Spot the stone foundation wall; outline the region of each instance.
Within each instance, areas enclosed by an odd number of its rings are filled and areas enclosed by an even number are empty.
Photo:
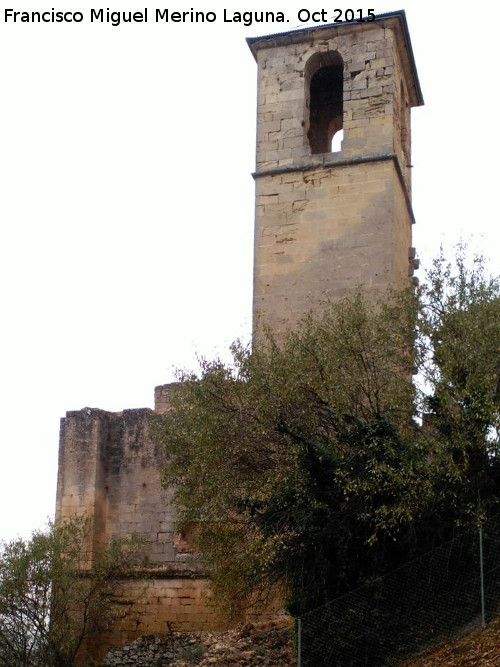
[[[163,638],[174,632],[193,632],[217,629],[223,625],[208,601],[207,580],[203,578],[161,577],[153,576],[146,580],[137,579],[119,582],[120,593],[116,600],[123,611],[122,617],[117,619],[110,631],[92,638],[87,647],[87,652],[95,658],[102,659],[110,647],[121,647],[126,643],[150,636]]]

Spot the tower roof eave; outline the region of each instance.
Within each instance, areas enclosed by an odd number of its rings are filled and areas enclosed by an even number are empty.
[[[260,36],[247,38],[246,41],[256,60],[258,51],[263,48],[281,46],[293,43],[302,42],[310,39],[311,34],[322,30],[337,29],[350,25],[361,25],[357,20],[352,22],[333,23],[304,28],[299,28],[283,32]],[[413,83],[412,106],[422,106],[424,102],[417,71],[405,11],[398,10],[379,14],[374,17],[374,22],[381,24],[391,21],[397,21],[400,29],[400,34],[403,39]]]

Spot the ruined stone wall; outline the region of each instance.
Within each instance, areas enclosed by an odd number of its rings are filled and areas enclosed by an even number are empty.
[[[188,537],[176,532],[172,493],[161,488],[160,469],[163,463],[162,456],[153,435],[154,422],[170,408],[170,385],[155,388],[155,410],[139,409],[113,413],[91,408],[68,412],[61,422],[56,517],[57,523],[81,514],[92,518],[92,531],[88,556],[89,565],[97,558],[104,544],[114,537],[138,536],[145,541],[145,562],[139,574],[146,576],[123,580],[117,584],[117,600],[123,612],[107,633],[92,637],[85,648],[93,658],[101,659],[110,646],[119,646],[147,635],[163,636],[171,632],[201,631],[220,627],[222,622],[209,600],[207,578],[200,569]],[[275,599],[268,608],[270,613],[280,606]]]
[[[169,542],[173,543],[174,517],[169,494],[160,488],[159,469],[162,459],[151,433],[155,413],[149,409],[125,410],[118,414],[96,409],[86,408],[76,412],[68,412],[61,424],[60,452],[56,518],[57,522],[78,513],[93,516],[95,539],[95,556],[99,553],[98,544],[108,542],[112,536],[141,535],[150,545],[150,559],[152,563],[177,564],[178,556]]]
[[[170,492],[161,488],[160,479],[161,455],[151,430],[159,412],[165,412],[169,405],[169,387],[156,388],[157,410],[141,409],[113,413],[91,408],[69,412],[61,421],[59,465],[56,513],[56,521],[60,522],[77,514],[89,515],[93,521],[89,563],[98,556],[102,546],[113,537],[139,536],[146,542],[144,571],[149,578],[122,582],[120,596],[124,614],[107,635],[92,640],[92,653],[100,657],[106,646],[118,645],[148,634],[161,634],[173,629],[177,631],[206,629],[218,625],[206,596],[207,580],[200,571],[189,545],[175,530],[175,516]]]

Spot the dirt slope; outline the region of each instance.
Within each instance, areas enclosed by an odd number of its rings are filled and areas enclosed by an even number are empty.
[[[424,652],[419,656],[407,661],[400,667],[470,667],[474,666],[489,667],[500,667],[500,616],[488,625],[484,630],[480,628],[471,631],[454,640],[446,642]]]
[[[242,667],[296,667],[296,658],[290,631],[290,619],[282,618],[271,622],[245,626],[240,629],[218,634],[208,634],[201,641],[203,654],[199,656],[198,661],[193,662],[190,656],[172,663],[169,667],[186,667],[196,664],[202,667],[233,667],[238,665]],[[484,630],[480,628],[470,631],[456,639],[439,645],[424,652],[420,655],[405,662],[401,667],[500,667],[500,617],[490,623]]]
[[[293,623],[289,617],[281,617],[271,621],[246,625],[234,630],[218,633],[206,633],[199,635],[180,635],[175,639],[170,637],[171,649],[170,657],[161,658],[157,646],[153,652],[154,658],[135,642],[130,645],[125,656],[124,648],[114,650],[114,656],[104,663],[108,667],[121,667],[125,665],[155,667],[296,667],[297,664],[291,629]],[[451,641],[445,642],[423,652],[398,667],[500,667],[500,617],[493,621],[483,630],[479,628],[471,631]],[[144,642],[149,648],[160,640],[151,637]]]

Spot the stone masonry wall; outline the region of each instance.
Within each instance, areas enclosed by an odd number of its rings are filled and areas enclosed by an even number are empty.
[[[161,634],[170,631],[199,630],[215,627],[217,622],[205,595],[207,580],[200,571],[189,545],[175,530],[175,516],[170,493],[161,488],[160,480],[161,454],[151,431],[159,412],[164,412],[169,406],[169,385],[156,389],[159,410],[139,409],[113,413],[91,408],[70,412],[61,420],[61,426],[56,516],[58,522],[80,513],[93,518],[92,542],[89,552],[89,564],[99,553],[100,549],[110,538],[136,535],[145,539],[147,557],[145,567],[148,579],[122,581],[120,602],[125,613],[108,634],[94,639],[91,643],[93,656],[100,657],[107,646],[116,646],[148,634]]]
[[[403,288],[414,269],[410,261],[412,214],[411,204],[410,107],[422,103],[402,25],[397,16],[372,23],[342,25],[295,32],[249,41],[258,65],[258,117],[257,124],[254,292],[254,311],[278,334],[325,298],[340,299],[361,284],[375,295],[381,295],[390,287]],[[343,140],[340,152],[312,154],[308,139],[310,70],[332,62],[333,54],[343,60]]]
[[[380,294],[390,285],[400,288],[407,284],[409,267],[408,254],[411,243],[411,224],[405,206],[401,207],[400,187],[393,161],[382,161],[371,164],[359,165],[354,171],[348,166],[272,175],[256,182],[257,199],[256,226],[259,232],[254,284],[254,309],[264,314],[265,320],[275,332],[282,329],[316,305],[318,298],[340,299],[357,286],[364,285],[371,293]],[[293,197],[293,204],[286,202]]]
[[[409,176],[407,163],[402,156],[409,147],[409,109],[422,103],[410,61],[409,45],[405,43],[397,17],[378,22],[331,26],[319,29],[305,30],[248,41],[258,64],[257,134],[256,172],[279,167],[299,167],[324,164],[326,154],[311,156],[307,136],[307,63],[315,55],[337,52],[344,62],[343,115],[344,138],[341,155],[333,156],[328,154],[328,162],[339,162],[350,158],[397,153],[405,174]],[[402,123],[407,129],[403,148],[401,130]],[[400,98],[403,87],[404,99]],[[394,131],[398,125],[399,133]]]

